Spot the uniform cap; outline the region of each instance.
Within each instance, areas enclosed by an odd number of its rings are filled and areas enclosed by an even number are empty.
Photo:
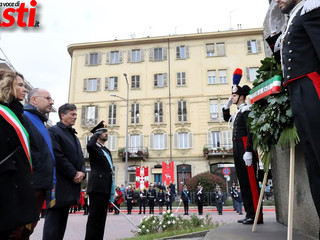
[[[104,122],[103,120],[89,132],[94,133],[96,132],[99,131],[103,130],[101,131],[107,132],[108,130],[106,126],[105,120]]]

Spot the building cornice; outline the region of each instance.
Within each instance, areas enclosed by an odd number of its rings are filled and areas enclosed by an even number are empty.
[[[238,36],[242,36],[258,34],[263,34],[263,28],[256,28],[252,29],[239,30],[223,31],[203,33],[188,34],[178,35],[174,35],[155,37],[150,37],[133,39],[129,39],[108,41],[93,42],[70,44],[68,47],[68,51],[71,57],[72,57],[74,50],[93,49],[109,47],[134,45],[145,44],[157,43],[168,42],[168,41],[172,42],[188,40],[188,41],[193,40],[203,39],[222,38]]]

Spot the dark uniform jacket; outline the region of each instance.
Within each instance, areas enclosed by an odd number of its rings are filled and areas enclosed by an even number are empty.
[[[163,206],[165,202],[165,193],[162,191],[161,193],[159,190],[158,194],[157,199],[159,206]]]
[[[145,188],[144,190],[140,190],[139,193],[139,200],[140,202],[144,201],[145,202],[147,198],[147,192]]]
[[[187,189],[186,192],[184,189],[181,193],[181,197],[182,201],[187,202],[189,201],[190,197],[190,193]]]
[[[204,191],[202,187],[201,189],[197,189],[196,194],[196,201],[198,204],[203,203],[204,199]]]
[[[39,189],[47,190],[51,190],[53,185],[53,169],[54,161],[51,153],[47,143],[42,135],[37,128],[27,116],[24,114],[21,116],[23,117],[24,125],[29,134],[30,140],[31,152],[33,167],[33,172],[32,177],[34,189],[38,190]],[[24,107],[24,110],[36,115],[43,123],[49,119],[45,116],[36,109],[36,107],[30,104],[26,104]]]
[[[252,135],[249,130],[249,128],[247,124],[248,114],[249,116],[249,111],[244,111],[240,110],[236,116],[235,121],[234,119],[233,133],[232,140],[235,141],[242,140],[243,137],[247,137],[246,147],[245,151],[250,152],[254,151],[253,150],[252,143]],[[231,116],[230,113],[230,109],[224,109],[223,107],[223,114],[224,120],[228,122]],[[242,105],[238,106],[241,107],[241,106]]]
[[[151,188],[153,189],[149,189],[148,192],[148,199],[149,201],[153,201],[156,200],[156,193],[155,189]]]
[[[113,170],[110,165],[107,158],[104,154],[102,150],[104,150],[110,157],[112,161],[111,153],[104,145],[97,142],[98,138],[98,135],[94,134],[90,139],[87,145],[87,149],[89,153],[90,162],[91,170],[90,176],[88,180],[88,193],[93,192],[97,192],[101,193],[110,194],[111,190],[112,182],[112,174]]]
[[[134,199],[134,193],[132,189],[127,189],[125,196],[126,200],[129,201],[133,201]]]
[[[17,151],[0,166],[0,237],[4,231],[12,230],[18,227],[38,220],[39,218],[36,208],[36,203],[34,190],[32,185],[30,165],[16,132],[12,126],[0,115],[0,162],[4,159],[19,147]],[[0,104],[7,106],[13,111],[23,124],[21,116],[23,112],[23,107],[21,103],[17,101],[13,101],[8,105],[0,102]]]
[[[307,74],[315,71],[320,73],[320,7],[300,16],[302,10],[299,10],[289,26],[287,33],[284,38],[282,55],[283,67],[283,73],[285,84],[286,85],[295,80],[306,75]],[[267,38],[266,40],[270,46],[273,46],[280,34]]]
[[[84,161],[80,143],[78,139],[75,134],[76,133],[74,129],[70,127],[66,127],[62,122],[59,122],[54,126],[48,129],[52,140],[53,149],[56,162],[56,177],[57,181],[56,186],[56,203],[54,207],[64,207],[74,205],[78,205],[79,203],[81,187],[81,184],[74,183],[73,179],[78,171],[86,172],[85,169]]]

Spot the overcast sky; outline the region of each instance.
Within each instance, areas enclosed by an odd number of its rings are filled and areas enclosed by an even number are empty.
[[[159,1],[149,0],[93,0],[89,1],[79,0],[39,0],[36,7],[37,15],[36,19],[40,21],[39,27],[25,30],[17,27],[11,30],[0,30],[0,46],[17,71],[21,72],[30,83],[35,87],[45,88],[50,91],[55,103],[56,108],[68,101],[68,94],[71,58],[67,51],[67,45],[75,43],[105,41],[117,39],[129,39],[133,37],[140,38],[148,36],[167,36],[165,35],[196,33],[198,28],[202,28],[202,32],[224,31],[232,28],[237,29],[240,23],[243,29],[262,27],[263,22],[268,8],[268,0],[226,0],[222,1],[212,0],[200,0],[196,1],[184,0],[163,0]],[[58,119],[56,115],[52,117],[54,124]],[[28,6],[30,1],[23,0],[19,3],[25,2]],[[17,2],[15,1],[2,1],[6,2]],[[1,52],[0,57],[4,58]]]

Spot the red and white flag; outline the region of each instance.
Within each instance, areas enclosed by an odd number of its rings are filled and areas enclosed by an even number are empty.
[[[148,167],[140,166],[142,167],[136,167],[136,189],[139,189],[140,187],[141,186],[145,186],[141,188],[148,188],[149,184],[148,177]]]
[[[171,162],[167,161],[166,162],[162,162],[162,182],[165,183],[166,186],[169,186],[169,184],[174,182],[174,163],[172,160]]]

